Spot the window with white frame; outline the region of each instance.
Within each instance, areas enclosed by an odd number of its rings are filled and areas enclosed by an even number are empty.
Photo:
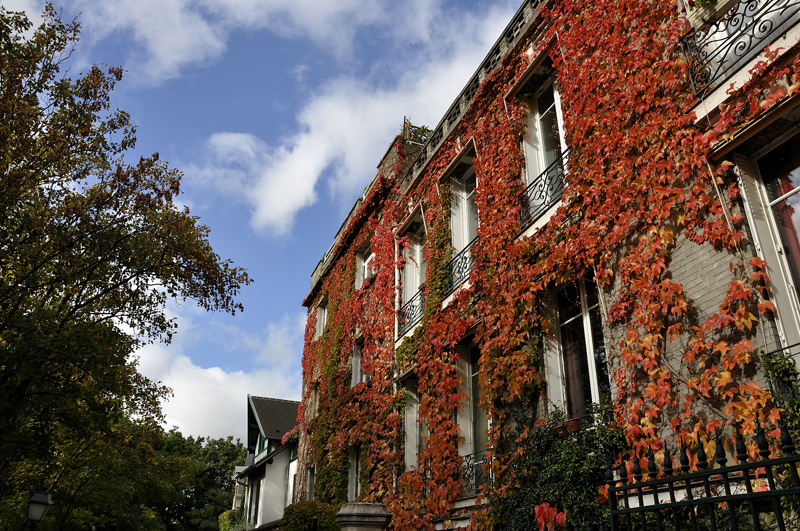
[[[470,455],[482,452],[486,449],[488,442],[489,416],[480,406],[481,388],[479,382],[479,373],[481,352],[478,346],[474,344],[462,344],[455,347],[459,357],[457,364],[457,371],[459,376],[461,391],[466,397],[466,403],[456,412],[456,421],[459,426],[459,436],[463,441],[459,446],[459,455]]]
[[[797,290],[800,285],[800,132],[800,108],[779,119],[737,150],[734,159],[756,254],[766,261],[766,271],[770,278],[771,301],[775,304],[776,328],[784,347],[800,342],[800,297]]]
[[[514,90],[517,99],[529,112],[522,147],[525,158],[525,170],[523,179],[526,189],[522,197],[520,220],[523,230],[541,217],[560,200],[563,192],[565,164],[568,149],[565,142],[565,133],[559,93],[551,60],[547,59],[533,67],[523,76],[524,80],[519,88]]]
[[[361,288],[365,281],[372,277],[375,273],[374,266],[374,260],[375,256],[371,251],[368,242],[364,249],[357,253],[356,258],[356,289]]]
[[[401,306],[411,300],[418,291],[426,279],[427,266],[424,255],[425,251],[425,231],[421,216],[418,216],[408,227],[403,234],[407,241],[407,247],[402,250],[402,255],[405,261],[401,274],[402,291],[401,298]]]
[[[327,298],[325,298],[317,305],[316,314],[316,320],[315,339],[320,338],[323,334],[326,325],[327,317]]]
[[[563,403],[567,413],[572,418],[580,418],[586,415],[590,404],[610,395],[610,386],[608,366],[602,326],[598,293],[594,282],[582,278],[577,284],[569,284],[555,293],[557,323],[556,336],[562,373],[563,389]]]
[[[451,225],[452,245],[456,254],[462,251],[476,238],[479,220],[475,197],[477,186],[477,178],[470,158],[469,160],[460,162],[450,176],[451,194]]]
[[[367,378],[362,369],[362,345],[359,340],[354,346],[352,352],[351,365],[352,369],[351,376],[351,387],[353,387],[359,383],[366,382]]]
[[[353,501],[359,499],[361,488],[360,480],[361,464],[361,453],[359,448],[351,448],[348,457],[349,464],[348,477],[348,501]]]

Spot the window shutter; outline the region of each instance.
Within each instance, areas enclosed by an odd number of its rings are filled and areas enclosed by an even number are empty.
[[[793,309],[794,305],[791,280],[782,266],[783,257],[779,255],[782,245],[779,235],[773,231],[768,211],[769,207],[762,190],[755,161],[734,152],[734,160],[747,216],[750,223],[753,241],[757,254],[767,262],[766,269],[771,281],[773,300],[776,308],[778,331],[784,341],[789,345],[800,342],[800,323]]]

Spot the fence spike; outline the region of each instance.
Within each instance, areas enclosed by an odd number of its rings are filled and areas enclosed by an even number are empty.
[[[746,448],[743,437],[739,428],[738,423],[735,427],[736,449],[736,456],[737,460],[741,463],[747,462],[748,456]]]
[[[669,452],[665,445],[664,471],[667,476],[671,476],[674,474],[672,456]]]
[[[780,422],[779,424],[781,432],[780,439],[783,452],[787,455],[795,455],[795,447],[792,440],[789,432],[787,423],[786,418],[785,411],[782,411],[780,417]]]
[[[757,418],[757,433],[756,442],[759,450],[759,454],[763,459],[767,459],[770,455],[770,451],[768,442],[765,436],[764,430],[759,420]]]
[[[637,483],[641,482],[642,478],[640,462],[640,458],[635,452],[632,457],[633,461],[633,469],[634,477]]]
[[[625,485],[628,483],[626,466],[624,460],[621,460],[620,465],[620,472],[619,472],[621,484]]]
[[[682,442],[680,449],[680,457],[681,471],[686,474],[690,468],[689,459],[687,451],[686,444]]]
[[[724,437],[721,435],[717,437],[716,446],[716,450],[715,454],[717,463],[722,467],[726,466],[727,460],[726,453],[724,447]]]
[[[698,446],[697,453],[698,463],[698,468],[704,470],[708,468],[707,456],[705,451],[703,442],[698,439]]]
[[[647,457],[648,461],[648,475],[650,480],[656,479],[658,472],[656,466],[654,454],[651,448]]]

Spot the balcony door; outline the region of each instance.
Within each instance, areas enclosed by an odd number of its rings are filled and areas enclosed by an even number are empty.
[[[524,99],[530,108],[523,147],[526,161],[526,185],[536,187],[536,192],[531,197],[531,206],[533,210],[559,200],[563,186],[561,179],[563,168],[562,155],[567,151],[559,95],[556,84],[553,80],[549,80],[534,93]]]

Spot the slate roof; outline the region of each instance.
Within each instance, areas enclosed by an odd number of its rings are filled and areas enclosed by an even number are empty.
[[[297,418],[298,408],[301,402],[288,400],[254,396],[248,395],[248,403],[249,413],[255,413],[258,423],[260,429],[266,438],[271,439],[281,439],[285,433],[292,429],[298,424]]]

